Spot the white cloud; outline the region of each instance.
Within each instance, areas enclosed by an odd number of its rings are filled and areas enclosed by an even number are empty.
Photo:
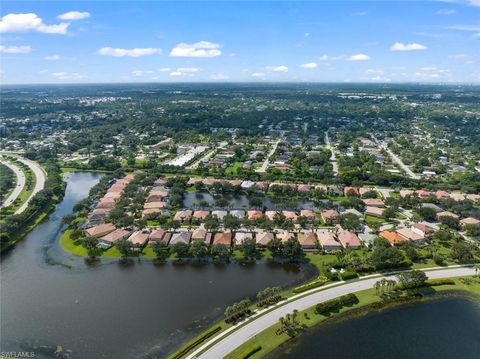
[[[170,72],[170,74],[169,75],[174,77],[183,76],[187,76],[185,75],[191,76],[195,76],[192,74],[199,72],[200,70],[200,69],[193,67],[184,68],[180,67],[182,68],[178,68],[174,71]]]
[[[176,71],[184,73],[195,73],[199,71],[199,69],[194,67],[189,67],[187,68],[177,68],[177,70]]]
[[[88,18],[91,16],[89,12],[70,11],[68,12],[57,16],[58,19],[63,20],[72,21],[84,19]]]
[[[305,38],[306,37],[308,37],[312,34],[308,32],[304,33]]]
[[[435,12],[436,15],[443,15],[447,16],[450,15],[454,15],[456,12],[456,10],[452,9],[441,9]]]
[[[218,44],[207,41],[201,41],[191,44],[183,43],[179,43],[170,51],[170,56],[175,57],[186,57],[207,58],[216,57],[221,55],[220,45]]]
[[[134,70],[131,72],[132,76],[134,76],[138,77],[146,75],[151,74],[154,72],[150,70]]]
[[[75,73],[61,72],[55,72],[49,74],[59,80],[76,80],[83,79],[84,77],[84,76],[78,73],[74,72]]]
[[[348,56],[346,60],[349,61],[363,61],[370,60],[370,56],[369,56],[365,54],[355,54],[355,55]]]
[[[45,60],[56,61],[60,59],[60,56],[56,54],[54,55],[49,55],[44,57]]]
[[[300,68],[305,68],[310,69],[318,67],[318,64],[314,62],[309,62],[311,63],[307,63],[299,65]]]
[[[288,72],[288,67],[284,65],[280,65],[278,66],[266,66],[265,69],[270,72],[279,72],[284,73]]]
[[[468,3],[472,6],[480,7],[480,0],[468,0]]]
[[[140,48],[126,49],[120,48],[104,47],[98,50],[98,54],[105,56],[124,57],[139,57],[149,55],[157,54],[161,54],[161,49],[157,48]]]
[[[427,48],[426,46],[418,43],[411,43],[405,44],[400,42],[396,42],[391,46],[390,50],[393,51],[409,51],[426,50]]]
[[[265,73],[261,73],[257,72],[258,73],[252,73],[251,76],[257,78],[261,77],[265,77],[266,75]]]
[[[335,59],[339,59],[340,58],[332,57],[327,55],[323,55],[319,57],[318,60],[323,62],[337,60]]]
[[[360,12],[353,13],[350,15],[355,16],[366,16],[368,13],[366,11],[362,11]]]
[[[384,74],[385,70],[382,68],[370,68],[372,69],[367,69],[366,72],[370,74]]]
[[[449,78],[451,75],[450,70],[440,69],[436,67],[422,67],[418,71],[414,73],[415,78],[419,79],[420,80],[433,80]]]
[[[30,53],[31,51],[31,46],[8,46],[0,45],[0,53],[20,54]]]
[[[213,74],[209,77],[213,80],[228,80],[229,78],[229,76],[225,74],[221,73],[216,73],[214,74]]]
[[[164,68],[160,68],[159,71],[162,72],[167,72],[171,71],[171,68],[166,67]]]
[[[69,23],[63,23],[50,25],[46,25],[43,21],[37,14],[33,13],[11,13],[2,17],[0,23],[0,33],[15,32],[22,32],[35,31],[43,33],[54,34],[67,34]]]

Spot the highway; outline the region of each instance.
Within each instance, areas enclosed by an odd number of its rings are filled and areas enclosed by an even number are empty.
[[[261,311],[250,318],[248,323],[236,330],[236,327],[232,327],[217,336],[214,337],[190,354],[187,358],[218,359],[223,358],[243,343],[278,322],[281,317],[296,310],[301,311],[311,307],[317,304],[349,293],[353,293],[372,288],[377,281],[385,277],[395,278],[394,274],[389,276],[370,276],[362,280],[347,282],[345,284],[325,286],[323,290],[313,289],[310,294],[305,295],[305,293],[291,297],[289,301],[285,303],[280,303],[277,308],[265,314],[260,316],[265,310]],[[457,267],[446,269],[437,269],[425,270],[429,279],[434,279],[474,275],[476,271],[472,268],[466,267]]]
[[[29,198],[23,203],[21,207],[20,206],[14,214],[19,214],[26,210],[28,204],[34,196],[44,188],[46,177],[45,179],[45,174],[43,170],[36,162],[23,158],[18,157],[18,160],[29,167],[33,172],[36,178],[35,186]]]
[[[18,197],[22,191],[25,185],[26,181],[25,175],[23,171],[17,166],[14,164],[4,160],[0,160],[0,162],[11,169],[15,174],[17,178],[16,185],[14,189],[2,204],[2,207],[7,207],[11,205]]]

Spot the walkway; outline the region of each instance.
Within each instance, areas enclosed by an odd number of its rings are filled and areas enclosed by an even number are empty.
[[[275,309],[259,317],[265,310],[252,317],[248,323],[238,329],[235,326],[216,336],[190,354],[187,358],[219,359],[224,357],[246,341],[278,322],[281,317],[296,310],[301,311],[311,307],[317,304],[349,293],[353,293],[373,288],[374,283],[386,276],[369,276],[362,280],[354,281],[339,285],[333,285],[327,286],[322,290],[315,289],[308,292],[291,297],[289,302],[282,303]],[[429,279],[434,279],[473,275],[475,274],[475,269],[466,267],[457,267],[446,269],[435,269],[425,270]],[[199,353],[210,346],[212,346],[200,355]]]
[[[18,158],[18,160],[29,167],[32,171],[36,177],[35,186],[30,196],[14,214],[19,214],[26,210],[31,199],[39,192],[44,188],[46,177],[45,179],[45,174],[42,168],[36,162],[23,158]]]
[[[0,163],[10,168],[15,174],[17,178],[16,185],[14,189],[2,204],[2,207],[7,207],[9,206],[18,198],[22,191],[25,185],[26,181],[25,175],[23,171],[17,166],[14,164],[4,160],[0,160]]]
[[[335,150],[331,144],[328,134],[328,130],[326,133],[325,131],[325,142],[327,149],[329,149],[331,152],[330,162],[332,163],[333,168],[333,172],[334,176],[337,176],[339,172],[338,170],[338,166],[336,158]]]

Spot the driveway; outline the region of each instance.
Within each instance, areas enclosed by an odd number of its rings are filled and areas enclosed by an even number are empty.
[[[291,298],[291,302],[282,305],[268,313],[255,319],[255,317],[251,318],[250,322],[237,330],[233,330],[237,327],[232,327],[220,335],[224,338],[219,340],[218,336],[211,339],[192,353],[186,358],[219,359],[224,357],[246,341],[278,322],[281,317],[296,310],[301,311],[311,307],[317,304],[349,293],[353,293],[372,288],[377,281],[388,276],[377,276],[362,280],[350,282],[319,291],[312,290],[313,292],[302,297],[298,295]],[[474,268],[460,267],[447,269],[439,270],[438,269],[425,271],[429,279],[434,279],[472,275],[476,274]],[[210,348],[201,354],[198,353],[213,344]],[[301,297],[297,299],[292,299],[296,297]],[[390,278],[395,277],[391,274]],[[218,340],[216,344],[213,343]]]

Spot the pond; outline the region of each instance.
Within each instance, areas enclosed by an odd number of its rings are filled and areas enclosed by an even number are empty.
[[[122,358],[161,357],[175,349],[221,317],[226,306],[247,296],[254,296],[257,291],[269,286],[287,286],[305,280],[315,274],[307,267],[272,265],[263,261],[252,265],[231,264],[227,265],[177,265],[170,263],[155,266],[149,259],[136,259],[128,265],[121,265],[117,259],[103,259],[94,266],[87,265],[83,258],[64,253],[58,244],[61,231],[60,222],[63,216],[71,212],[74,204],[87,196],[90,188],[100,179],[100,175],[89,173],[71,173],[66,175],[67,185],[65,197],[48,219],[39,225],[11,251],[2,258],[0,303],[1,317],[1,351],[36,351],[36,358],[53,357],[52,352],[58,344],[69,358]]]
[[[303,200],[296,198],[279,198],[276,200],[267,196],[261,197],[257,197],[256,202],[251,202],[245,194],[236,194],[232,193],[222,194],[217,194],[213,195],[208,192],[185,192],[183,206],[190,209],[201,209],[206,208],[208,203],[209,208],[222,209],[241,209],[248,210],[252,208],[264,208],[267,210],[288,210],[317,209],[313,201]]]
[[[450,298],[395,308],[356,319],[349,320],[338,323],[333,322],[322,324],[280,348],[268,358],[300,358],[304,359],[315,358],[339,358],[346,359],[367,358],[371,359],[382,358],[400,359],[409,358],[433,358],[437,359],[448,358],[476,359],[480,357],[480,303],[458,298]]]

